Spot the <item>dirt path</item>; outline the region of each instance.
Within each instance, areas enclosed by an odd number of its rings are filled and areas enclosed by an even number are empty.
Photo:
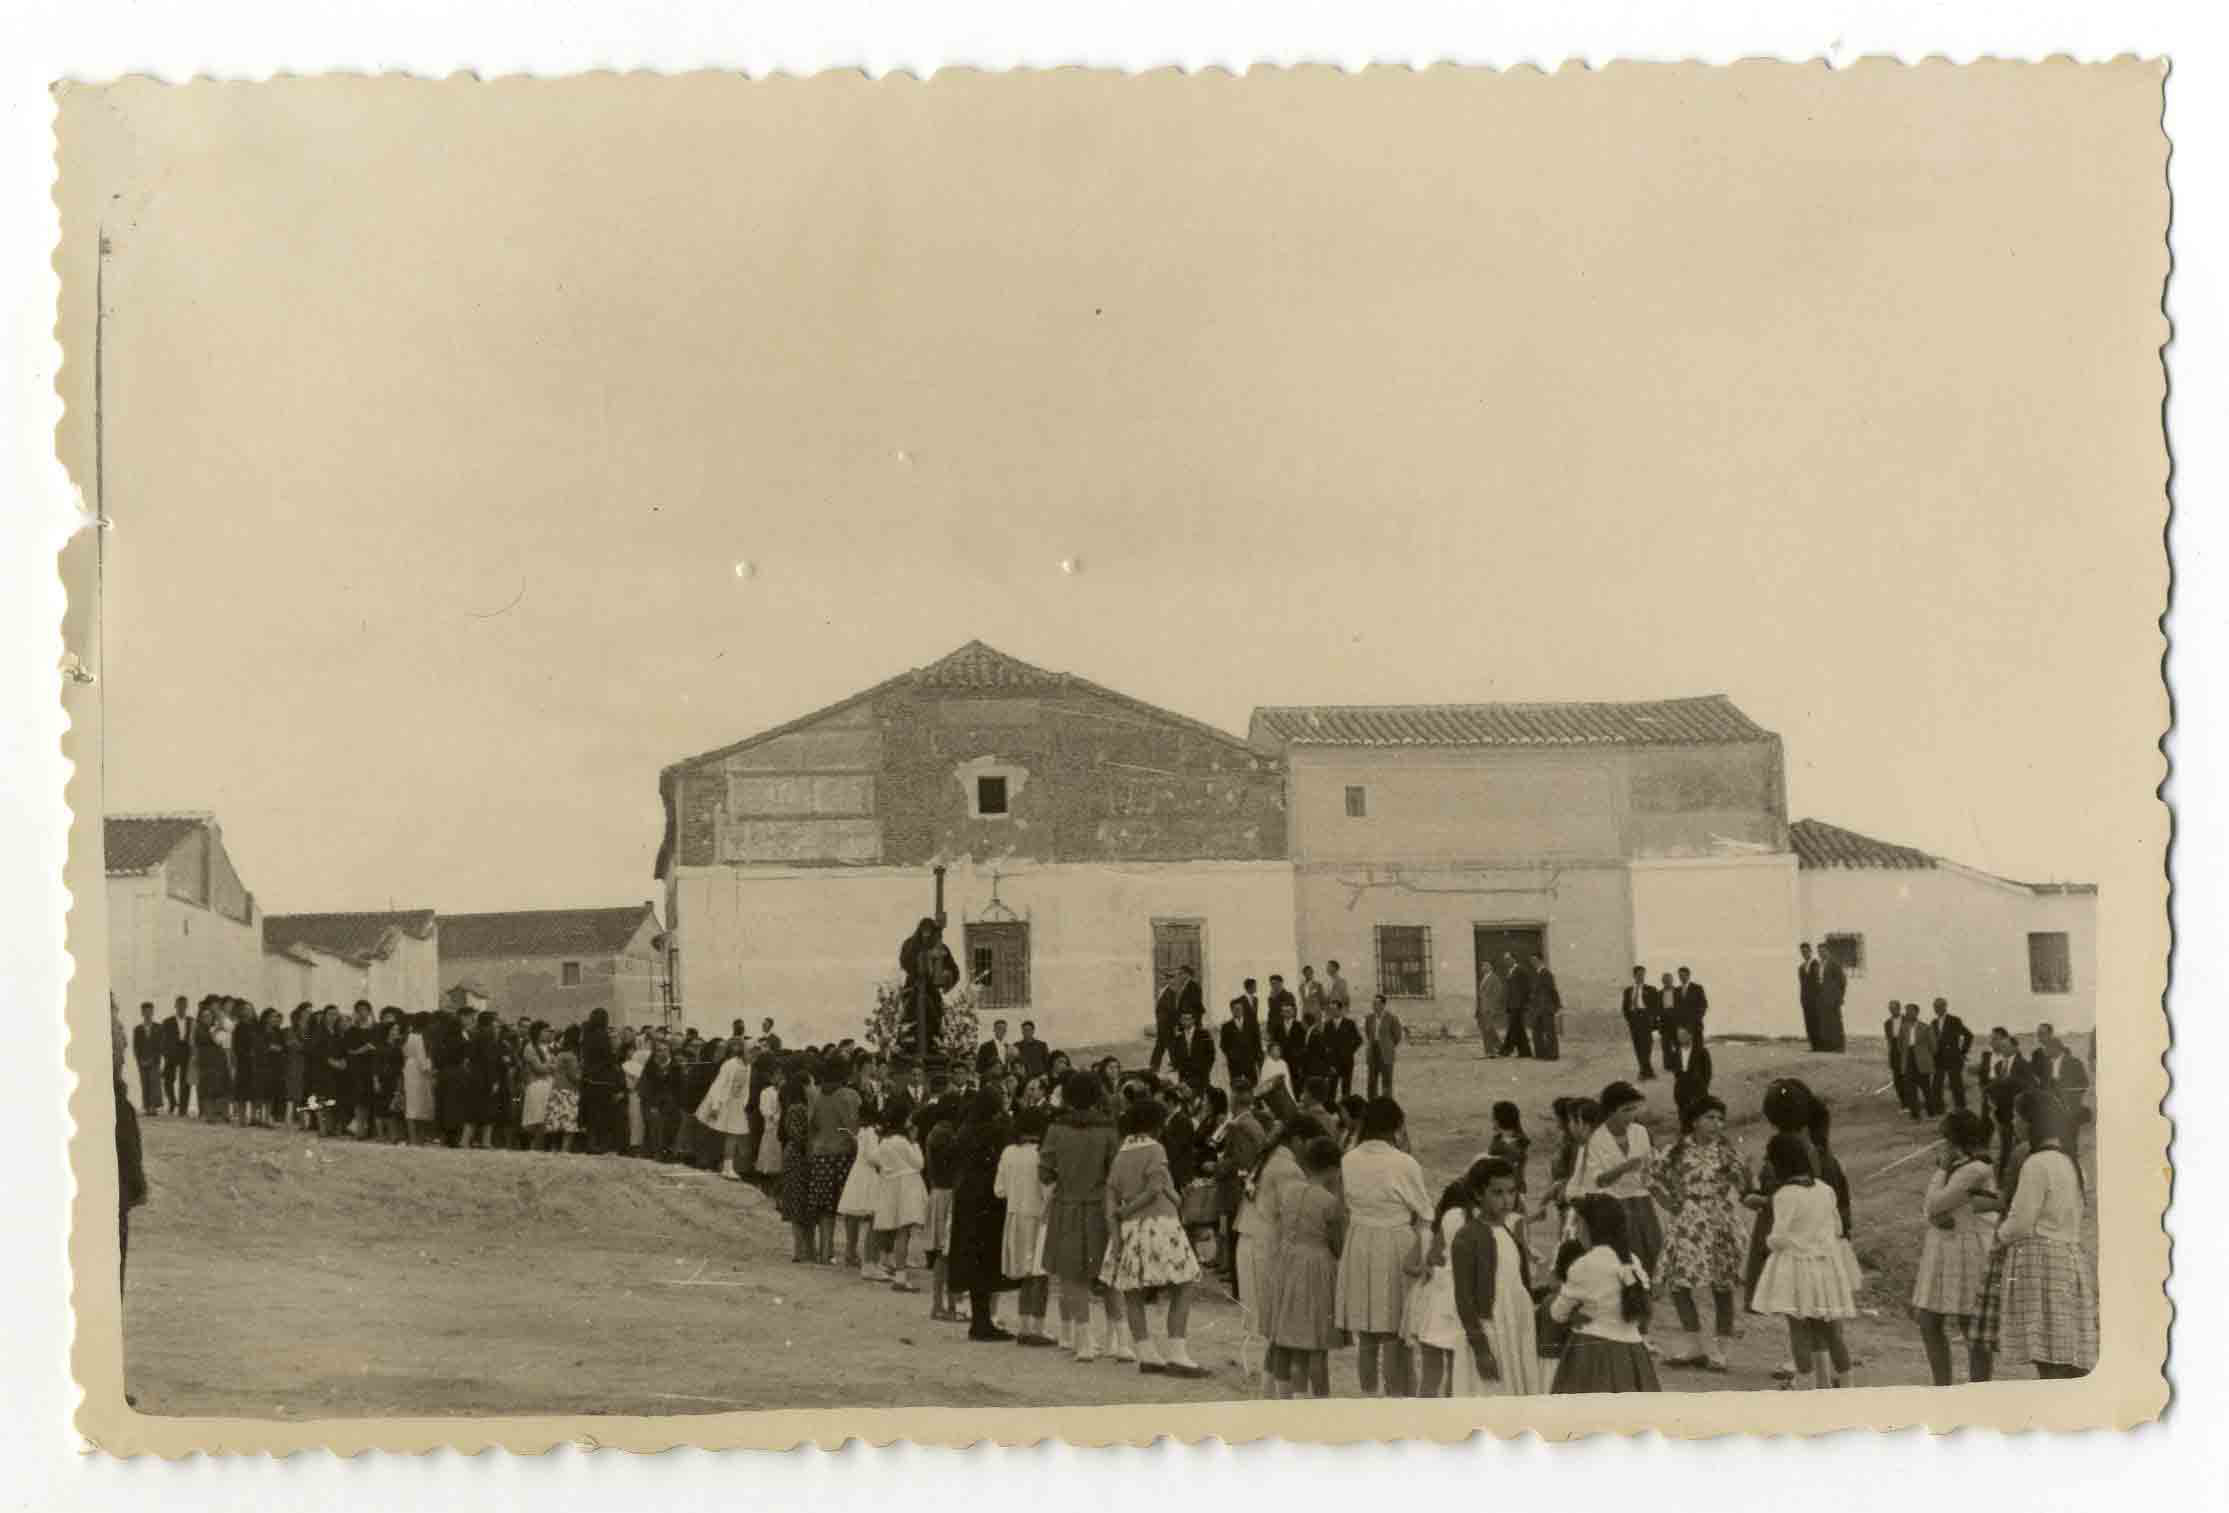
[[[1075,1365],[1064,1352],[967,1341],[964,1327],[929,1320],[926,1299],[863,1283],[850,1273],[790,1263],[788,1231],[755,1191],[702,1174],[621,1158],[390,1148],[154,1118],[145,1124],[154,1202],[135,1216],[126,1324],[127,1380],[146,1413],[280,1418],[577,1413],[676,1415],[784,1408],[1208,1401],[1251,1395],[1239,1358],[1239,1310],[1219,1296],[1194,1309],[1193,1354],[1216,1375],[1196,1382],[1154,1377],[1111,1363]],[[1858,1245],[1869,1266],[1868,1317],[1850,1327],[1864,1383],[1924,1383],[1925,1364],[1897,1299],[1907,1291],[1926,1162],[1913,1162],[1875,1183],[1867,1176],[1929,1138],[1867,1093],[1877,1056],[1815,1057],[1786,1048],[1728,1045],[1717,1050],[1721,1096],[1744,1118],[1769,1077],[1790,1069],[1833,1091],[1838,1103],[1836,1147],[1858,1188]],[[1491,1101],[1515,1096],[1544,1153],[1546,1103],[1559,1092],[1592,1091],[1624,1069],[1616,1047],[1585,1044],[1554,1066],[1480,1062],[1475,1046],[1415,1047],[1400,1069],[1417,1152],[1436,1185],[1483,1147]],[[1777,1322],[1747,1317],[1729,1376],[1666,1372],[1668,1389],[1769,1389],[1785,1338]],[[1334,1391],[1354,1391],[1352,1350],[1335,1356]],[[1753,1160],[1762,1144],[1753,1126],[1737,1131]],[[1677,1327],[1667,1305],[1658,1328]]]

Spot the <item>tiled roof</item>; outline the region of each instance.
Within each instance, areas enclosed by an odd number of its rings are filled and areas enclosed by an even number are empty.
[[[104,817],[103,842],[106,874],[120,876],[146,873],[162,866],[183,839],[206,823],[205,817],[180,815],[113,815]]]
[[[1791,844],[1802,868],[1862,868],[1916,870],[1937,868],[1939,859],[1923,851],[1881,841],[1820,821],[1805,818],[1790,825]]]
[[[275,915],[264,918],[264,944],[267,951],[286,953],[299,944],[359,963],[382,956],[390,929],[423,940],[435,930],[435,912],[427,909],[400,912]]]
[[[1409,746],[1466,747],[1656,746],[1753,742],[1772,738],[1722,694],[1696,698],[1632,703],[1507,703],[1404,706],[1299,706],[1259,708],[1252,719],[1255,733],[1281,745],[1395,747]]]
[[[645,903],[625,907],[440,915],[440,954],[445,958],[576,955],[580,956],[616,955],[626,948],[647,918],[656,924],[652,905]]]
[[[1071,680],[1065,675],[1041,669],[1000,652],[975,639],[940,660],[910,674],[912,681],[924,687],[973,689],[1059,687]]]

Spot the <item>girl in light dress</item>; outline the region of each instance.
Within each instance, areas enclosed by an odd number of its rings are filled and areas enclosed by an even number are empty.
[[[410,1017],[403,1055],[403,1093],[407,1138],[412,1145],[427,1143],[433,1138],[432,1126],[436,1115],[434,1069],[427,1042],[430,1016],[421,1012]],[[546,1117],[547,1087],[543,1089],[545,1110],[533,1122],[537,1129]],[[546,1028],[538,1024],[535,1028],[536,1046],[546,1035]]]
[[[856,1134],[856,1153],[837,1202],[837,1213],[844,1219],[846,1248],[843,1263],[848,1268],[855,1268],[863,1281],[888,1281],[888,1272],[878,1264],[878,1235],[873,1223],[881,1191],[881,1172],[876,1160],[880,1142],[875,1108],[864,1108]]]
[[[758,1178],[777,1183],[784,1170],[784,1147],[780,1128],[781,1110],[781,1076],[778,1072],[767,1081],[759,1096],[759,1111],[763,1124],[763,1131],[756,1157],[755,1173]],[[761,1055],[773,1055],[771,1051]]]
[[[880,1180],[874,1219],[875,1249],[887,1259],[887,1273],[894,1291],[916,1293],[921,1290],[909,1277],[909,1251],[914,1233],[927,1219],[927,1189],[923,1178],[924,1156],[907,1131],[913,1112],[911,1101],[901,1092],[892,1094],[883,1104],[877,1122],[876,1164]]]
[[[1403,1337],[1417,1352],[1420,1374],[1418,1395],[1428,1398],[1478,1395],[1455,1387],[1457,1357],[1467,1354],[1465,1333],[1456,1306],[1456,1283],[1452,1264],[1456,1237],[1469,1220],[1477,1199],[1469,1173],[1444,1187],[1434,1216],[1432,1237],[1425,1257],[1423,1274],[1414,1282],[1408,1304]],[[1486,1164],[1483,1160],[1473,1164],[1473,1174]]]
[[[698,1121],[722,1136],[723,1156],[719,1176],[738,1182],[744,1180],[737,1165],[748,1126],[749,1100],[749,1069],[744,1041],[739,1037],[728,1042],[726,1054],[712,1084],[695,1110]]]
[[[1243,1179],[1239,1212],[1235,1224],[1244,1334],[1242,1350],[1259,1342],[1263,1349],[1259,1364],[1262,1392],[1273,1398],[1280,1395],[1284,1360],[1274,1341],[1274,1308],[1280,1252],[1280,1209],[1283,1192],[1292,1184],[1306,1181],[1298,1153],[1327,1132],[1319,1122],[1307,1116],[1297,1116],[1279,1125]]]
[[[1359,1129],[1360,1141],[1343,1159],[1341,1180],[1349,1230],[1340,1256],[1335,1314],[1337,1325],[1359,1339],[1357,1370],[1361,1396],[1379,1396],[1381,1365],[1385,1396],[1410,1396],[1410,1355],[1402,1339],[1403,1318],[1411,1280],[1423,1271],[1424,1241],[1432,1225],[1433,1204],[1425,1188],[1421,1168],[1412,1156],[1397,1146],[1406,1120],[1399,1103],[1383,1097],[1368,1101]]]
[[[1970,1379],[1986,1380],[1986,1364],[1975,1370],[1976,1349],[1971,1330],[1994,1237],[1999,1202],[1989,1153],[1990,1131],[1980,1116],[1961,1109],[1944,1118],[1940,1127],[1945,1150],[1929,1181],[1921,1209],[1926,1222],[1911,1302],[1935,1386],[1950,1386],[1954,1380],[1948,1326],[1953,1320],[1968,1344]]]
[[[1182,1225],[1178,1197],[1160,1135],[1166,1121],[1167,1109],[1158,1099],[1142,1096],[1123,1110],[1117,1126],[1121,1141],[1106,1180],[1104,1201],[1110,1241],[1110,1264],[1101,1278],[1123,1301],[1130,1339],[1141,1373],[1197,1378],[1210,1374],[1190,1358],[1187,1341],[1191,1286],[1202,1275],[1198,1257]],[[1157,1341],[1151,1330],[1147,1307],[1154,1297],[1166,1297],[1165,1336]]]
[[[1001,1254],[1001,1275],[1020,1281],[1018,1305],[1020,1327],[1015,1338],[1022,1347],[1044,1347],[1058,1343],[1044,1331],[1050,1285],[1043,1264],[1043,1224],[1046,1196],[1039,1172],[1040,1143],[1048,1122],[1043,1107],[1026,1107],[1015,1116],[1012,1140],[1002,1153],[993,1188],[994,1196],[1005,1201],[1006,1211]]]
[[[1547,1389],[1547,1372],[1539,1349],[1530,1253],[1523,1236],[1517,1171],[1505,1158],[1490,1157],[1475,1163],[1464,1180],[1472,1196],[1472,1210],[1456,1233],[1450,1259],[1456,1313],[1464,1344],[1454,1354],[1453,1395],[1538,1395]]]
[[[1772,1196],[1772,1227],[1766,1241],[1767,1255],[1751,1304],[1757,1312],[1786,1318],[1797,1386],[1809,1372],[1818,1388],[1845,1386],[1851,1364],[1840,1326],[1842,1320],[1856,1316],[1855,1300],[1840,1253],[1841,1223],[1834,1190],[1815,1175],[1812,1143],[1792,1132],[1782,1132],[1769,1142],[1766,1155],[1782,1182]]]
[[[1283,1188],[1279,1208],[1279,1253],[1272,1285],[1275,1291],[1271,1340],[1276,1358],[1270,1396],[1280,1398],[1298,1397],[1304,1389],[1319,1399],[1330,1396],[1328,1352],[1347,1343],[1347,1335],[1334,1318],[1342,1256],[1347,1236],[1346,1215],[1338,1191],[1343,1153],[1334,1137],[1318,1136],[1307,1142],[1297,1157],[1304,1178]]]

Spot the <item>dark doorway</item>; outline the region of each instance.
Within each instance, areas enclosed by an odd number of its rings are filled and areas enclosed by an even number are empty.
[[[1209,1001],[1204,959],[1204,922],[1197,920],[1155,920],[1153,924],[1153,976],[1151,991],[1157,998],[1164,985],[1173,979],[1179,968],[1190,966],[1200,985],[1204,1004]]]
[[[1474,925],[1474,954],[1473,987],[1482,976],[1485,963],[1492,962],[1498,970],[1502,968],[1504,953],[1512,954],[1529,969],[1533,954],[1545,952],[1545,925]]]

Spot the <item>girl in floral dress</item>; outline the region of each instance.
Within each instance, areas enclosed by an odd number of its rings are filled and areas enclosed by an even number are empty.
[[[778,1131],[781,1141],[782,1169],[778,1206],[782,1218],[793,1230],[793,1262],[806,1263],[814,1259],[815,1210],[811,1200],[811,1177],[807,1156],[813,1084],[810,1076],[800,1067],[791,1071],[781,1087]]]
[[[1199,1378],[1210,1374],[1189,1357],[1187,1339],[1191,1286],[1202,1274],[1197,1255],[1184,1230],[1166,1151],[1158,1139],[1166,1120],[1166,1108],[1151,1097],[1136,1100],[1122,1112],[1117,1130],[1123,1139],[1106,1177],[1104,1202],[1109,1233],[1111,1265],[1104,1281],[1122,1296],[1140,1373]],[[1152,1336],[1147,1314],[1148,1300],[1164,1294],[1167,1302],[1165,1347]]]
[[[1929,1182],[1923,1202],[1925,1229],[1911,1302],[1935,1386],[1950,1386],[1954,1381],[1947,1325],[1954,1320],[1969,1344],[1969,1374],[1972,1380],[1986,1380],[1988,1368],[1974,1369],[1971,1323],[1978,1311],[1982,1284],[1996,1228],[1995,1172],[1988,1154],[1990,1132],[1980,1116],[1961,1109],[1945,1118],[1940,1129],[1946,1149]]]
[[[1721,1100],[1707,1096],[1682,1109],[1682,1135],[1653,1167],[1651,1188],[1654,1199],[1670,1217],[1657,1284],[1670,1292],[1686,1336],[1685,1352],[1664,1362],[1667,1367],[1697,1367],[1715,1372],[1727,1371],[1725,1345],[1735,1334],[1734,1291],[1742,1279],[1747,1250],[1741,1201],[1751,1186],[1746,1165],[1724,1133],[1726,1110]],[[1709,1292],[1714,1307],[1715,1341],[1706,1351],[1702,1338],[1698,1293]]]

